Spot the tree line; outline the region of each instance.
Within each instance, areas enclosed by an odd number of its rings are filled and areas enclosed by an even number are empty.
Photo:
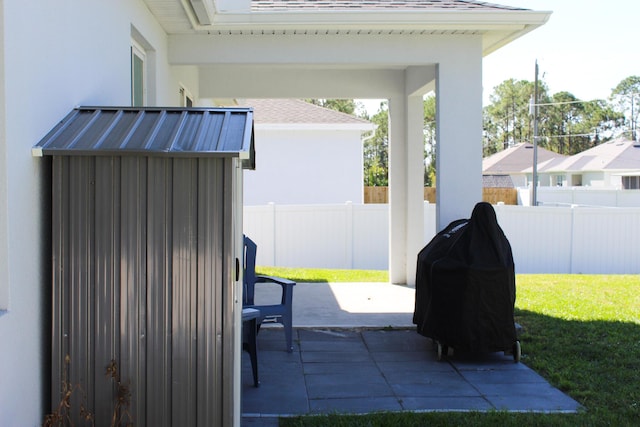
[[[638,103],[640,99],[640,76],[631,76],[624,79],[613,89],[608,99],[588,100],[581,100],[569,92],[563,91],[551,94],[544,80],[538,83],[538,101],[534,101],[534,82],[523,80],[509,79],[494,88],[490,98],[490,104],[485,107],[483,113],[483,152],[486,157],[520,142],[533,142],[533,109],[536,104],[538,108],[538,145],[552,151],[567,155],[575,154],[617,137],[623,136],[634,141],[637,137],[636,126],[639,112]]]
[[[534,134],[534,119],[533,110],[537,104],[538,135],[537,142],[540,147],[565,155],[573,155],[602,143],[621,136],[637,141],[637,124],[640,113],[640,76],[631,76],[624,79],[613,89],[609,98],[605,100],[581,100],[569,92],[563,91],[551,94],[545,81],[538,81],[538,99],[534,100],[535,82],[524,80],[509,79],[494,88],[490,96],[490,103],[483,108],[483,153],[485,157],[498,152],[518,143],[532,143]],[[377,125],[376,132],[364,142],[364,186],[388,186],[388,107],[386,102],[381,102],[377,113],[371,115],[354,100],[344,99],[309,100],[309,102],[366,119]],[[424,186],[435,186],[436,130],[436,97],[431,95],[424,98]]]

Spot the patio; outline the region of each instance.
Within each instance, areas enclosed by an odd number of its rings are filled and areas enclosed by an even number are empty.
[[[275,327],[265,327],[258,336],[260,388],[254,388],[248,354],[243,352],[242,377],[242,426],[278,426],[278,416],[330,413],[365,413],[379,411],[459,411],[500,409],[512,411],[573,412],[581,408],[578,403],[552,386],[523,363],[514,363],[512,357],[499,353],[473,358],[456,355],[438,363],[431,340],[417,334],[411,322],[414,290],[410,287],[379,283],[304,284],[297,284],[294,294],[294,352],[286,353],[282,329]]]

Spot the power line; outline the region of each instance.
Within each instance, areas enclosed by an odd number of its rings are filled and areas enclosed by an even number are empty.
[[[572,104],[587,103],[596,102],[599,100],[591,100],[587,101],[579,100],[575,100],[577,101],[572,101],[554,102],[546,103],[530,104],[533,106],[548,106],[559,105]]]
[[[572,137],[593,136],[594,136],[597,134],[595,133],[584,133],[580,134],[575,134],[555,135],[540,135],[539,137],[543,138],[544,137],[549,138],[553,138]]]

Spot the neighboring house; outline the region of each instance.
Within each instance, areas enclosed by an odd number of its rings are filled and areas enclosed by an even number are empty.
[[[256,141],[256,154],[259,158],[255,170],[244,172],[244,205],[260,205],[272,202],[278,204],[327,204],[348,202],[363,203],[363,137],[375,130],[375,125],[363,119],[296,99],[249,99],[240,101],[240,105],[254,108],[254,126]]]
[[[509,175],[514,187],[528,187],[533,179],[533,167],[534,149],[533,145],[526,143],[520,143],[483,159],[482,164],[483,176],[500,176]],[[568,157],[537,146],[538,171],[537,169],[539,186],[551,186],[562,184],[563,175],[550,172],[550,168]]]
[[[257,98],[364,98],[389,100],[389,168],[391,193],[389,209],[389,276],[393,283],[411,283],[415,277],[415,255],[423,245],[423,95],[435,89],[438,104],[438,198],[435,218],[440,229],[454,219],[467,216],[481,193],[481,160],[477,149],[482,139],[482,58],[545,23],[551,14],[471,0],[358,1],[208,0],[68,0],[63,2],[36,0],[25,2],[0,0],[0,424],[11,427],[40,425],[60,385],[51,383],[51,322],[60,309],[51,305],[51,160],[31,157],[31,148],[76,106],[210,106],[222,99]],[[238,383],[223,407],[177,408],[193,417],[197,410],[224,412],[230,421],[225,427],[240,424],[240,339],[231,357],[225,359],[224,380]],[[241,294],[241,276],[225,271],[232,284],[224,292]],[[241,316],[237,309],[225,327],[241,331]],[[140,317],[122,322],[146,326],[149,313],[139,313]],[[104,380],[104,370],[83,373],[90,379]],[[173,326],[182,327],[199,319],[177,319]],[[122,341],[147,339],[144,334],[121,337]],[[193,275],[218,266],[202,263]],[[144,360],[128,354],[127,362],[145,364]],[[90,208],[77,214],[82,218],[96,214]],[[134,264],[133,256],[123,256],[122,262]],[[158,241],[173,241],[172,236],[160,236]],[[189,233],[175,232],[188,242]],[[78,287],[90,286],[78,277]],[[204,225],[216,219],[202,217]],[[122,186],[137,184],[125,179]],[[326,174],[335,172],[329,163]],[[185,406],[193,402],[185,395]],[[216,355],[202,354],[204,360]],[[131,411],[142,411],[141,404]],[[257,168],[261,160],[256,152]]]
[[[622,138],[602,143],[592,148],[569,157],[547,169],[549,174],[563,178],[563,186],[579,186],[608,189],[640,189],[640,143]]]

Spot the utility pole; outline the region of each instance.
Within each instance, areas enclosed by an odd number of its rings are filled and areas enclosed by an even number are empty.
[[[538,64],[536,59],[535,66],[534,93],[533,104],[533,158],[532,189],[532,206],[537,206],[537,159],[538,125]]]
[[[637,141],[636,134],[636,124],[634,118],[634,99],[636,94],[635,93],[631,93],[631,133],[632,141],[635,142]]]

